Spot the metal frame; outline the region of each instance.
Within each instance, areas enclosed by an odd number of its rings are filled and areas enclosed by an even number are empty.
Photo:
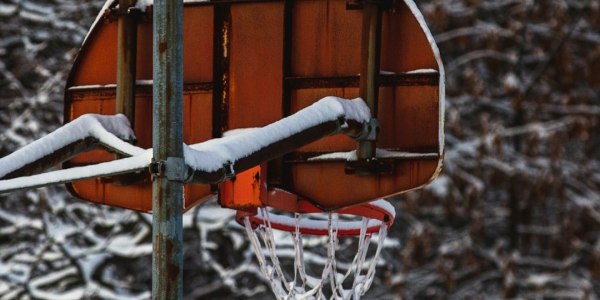
[[[167,172],[175,172],[179,169],[176,164],[183,161],[182,107],[183,89],[183,0],[155,0],[153,12],[153,128],[153,156],[155,161],[164,163]],[[157,173],[153,178],[153,234],[152,287],[153,299],[182,299],[183,291],[183,228],[182,224],[183,206],[183,182],[179,180],[174,180],[164,174]]]

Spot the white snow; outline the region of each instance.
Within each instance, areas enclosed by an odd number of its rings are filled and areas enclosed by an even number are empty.
[[[296,219],[292,216],[276,214],[259,210],[256,216],[258,218],[267,220],[276,228],[276,224],[291,228],[295,228],[296,224]],[[299,228],[306,229],[311,229],[321,231],[326,234],[329,229],[329,221],[326,219],[313,219],[303,218],[299,220]],[[360,220],[354,221],[344,221],[338,220],[336,223],[335,228],[340,231],[347,230],[360,230],[364,223]],[[368,203],[370,205],[383,209],[390,217],[392,221],[395,216],[395,208],[390,203],[383,199],[379,199]],[[368,225],[369,231],[373,231],[377,232],[383,223],[382,221],[375,219],[368,219]]]
[[[140,231],[135,234],[135,236],[127,235],[118,236],[112,239],[107,246],[107,250],[112,253],[118,256],[123,257],[130,257],[132,258],[150,254],[152,253],[152,245],[147,243],[143,243],[143,239],[149,234],[149,227],[142,227]]]
[[[0,159],[0,176],[3,176],[28,164],[36,161],[72,143],[90,136],[96,138],[103,144],[113,149],[132,156],[131,157],[89,166],[78,167],[0,181],[0,191],[6,191],[69,182],[82,179],[116,175],[144,169],[151,163],[152,149],[145,150],[123,141],[136,138],[125,115],[106,116],[90,114],[82,116],[42,138],[7,156]],[[229,134],[224,137],[189,146],[184,144],[184,154],[187,164],[194,169],[210,172],[219,170],[228,163],[232,163],[272,144],[314,126],[330,121],[335,121],[342,118],[359,122],[365,122],[370,119],[370,112],[367,106],[360,98],[349,100],[333,97],[326,97],[288,117],[263,127],[239,132],[244,134]]]
[[[438,74],[439,72],[437,70],[433,69],[416,69],[418,70],[414,70],[406,72],[406,74],[429,74],[433,73]]]
[[[440,98],[439,105],[439,117],[441,123],[439,127],[439,135],[440,155],[443,155],[444,143],[444,120],[445,112],[444,114],[445,106],[445,72],[440,53],[434,38],[430,31],[422,14],[413,0],[403,0],[416,18],[427,38],[432,49],[434,55],[437,62],[440,76],[439,89],[439,94]],[[440,160],[437,171],[433,177],[434,179],[441,170],[442,165],[442,161]]]
[[[95,89],[114,89],[118,86],[115,82],[110,84],[106,84],[100,85],[101,84],[89,85],[84,85],[72,86],[67,89],[70,91],[88,90]],[[152,86],[153,84],[153,80],[136,80],[136,85],[139,86]]]
[[[130,123],[124,115],[107,116],[101,115],[90,114],[82,116],[36,141],[0,159],[0,178],[26,165],[34,162],[70,144],[88,137],[95,137],[101,142],[125,153],[133,155],[141,153],[142,149],[131,145],[123,140],[135,139],[135,136],[130,127]]]
[[[444,175],[441,175],[435,180],[426,187],[425,189],[431,192],[438,197],[442,199],[443,199],[448,196],[449,192],[449,188],[451,185],[451,180],[448,176]]]
[[[376,158],[388,158],[411,159],[438,158],[439,154],[437,153],[422,153],[408,152],[387,150],[378,148],[376,151]],[[356,150],[345,152],[337,152],[329,153],[309,158],[308,161],[317,161],[338,160],[355,161],[359,158],[357,158]]]
[[[223,133],[223,137],[231,136],[239,134],[247,133],[247,132],[255,130],[260,128],[253,127],[255,128],[242,128],[229,130]]]
[[[184,148],[184,153],[187,164],[196,170],[211,172],[221,169],[225,164],[234,162],[264,148],[269,145],[312,127],[330,121],[334,121],[343,118],[360,122],[367,122],[371,117],[369,109],[362,99],[347,100],[335,97],[326,97],[288,117],[263,127],[245,131],[241,134],[229,134],[221,138],[211,140]]]
[[[384,210],[390,215],[392,219],[394,219],[396,214],[395,209],[393,205],[387,201],[383,199],[378,199],[380,200],[377,200],[369,202],[369,205],[375,206],[380,208]]]
[[[527,284],[529,284],[538,287],[542,287],[546,285],[548,283],[556,280],[559,278],[555,275],[549,274],[530,274],[525,280]]]
[[[107,0],[104,4],[102,8],[100,10],[95,20],[91,26],[90,29],[84,38],[82,43],[82,47],[86,42],[90,34],[95,28],[102,19],[104,16],[105,12],[115,0]]]
[[[135,7],[143,12],[145,12],[147,8],[153,4],[153,1],[151,0],[138,0],[135,6]]]
[[[59,184],[83,179],[112,176],[116,175],[145,169],[150,164],[152,156],[152,152],[148,150],[141,154],[136,156],[82,167],[77,167],[49,172],[35,175],[5,180],[0,180],[0,191],[10,191],[19,189],[44,186],[52,184]]]
[[[78,272],[75,267],[68,267],[68,268],[35,278],[28,282],[29,288],[31,292],[31,295],[39,299],[65,300],[76,299],[81,299],[84,294],[84,288],[75,288],[60,294],[47,292],[38,288],[40,287],[52,284],[57,282],[68,276],[76,276]]]
[[[509,90],[518,90],[521,85],[519,78],[513,72],[509,72],[505,77],[503,81],[504,86]]]
[[[0,3],[0,16],[7,17],[17,12],[17,5],[11,5],[3,3]]]

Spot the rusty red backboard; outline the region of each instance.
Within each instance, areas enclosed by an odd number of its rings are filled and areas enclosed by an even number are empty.
[[[292,114],[326,96],[358,98],[361,45],[361,10],[342,0],[298,0],[272,1],[235,0],[203,2],[186,1],[184,11],[184,129],[184,143],[193,144],[219,137],[225,132],[232,129],[264,126]],[[440,170],[443,156],[443,68],[436,45],[413,1],[404,1],[383,13],[380,86],[378,119],[382,127],[377,144],[384,154],[380,159],[390,166],[391,172],[370,176],[347,174],[346,169],[348,152],[356,149],[356,141],[346,136],[338,135],[324,138],[268,163],[268,187],[284,189],[316,203],[323,208],[346,206],[393,195],[423,186],[432,180]],[[117,23],[107,12],[101,12],[101,16],[92,28],[78,55],[67,82],[64,114],[66,123],[85,113],[115,114]],[[152,147],[152,14],[149,6],[138,24],[137,61],[137,78],[135,102],[135,130],[139,147]],[[105,178],[82,180],[67,185],[71,192],[78,197],[94,202],[143,211],[151,211],[151,179],[147,176],[131,184],[124,184]],[[215,193],[218,187],[209,185],[186,185],[184,209],[188,209]],[[85,165],[114,159],[114,155],[105,151],[97,150],[74,157],[65,165],[72,166]]]

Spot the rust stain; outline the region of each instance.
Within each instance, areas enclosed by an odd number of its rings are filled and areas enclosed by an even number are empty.
[[[311,104],[321,97],[335,95],[350,98],[358,96],[358,77],[360,12],[346,13],[345,1],[286,1],[287,11],[283,12],[281,3],[270,2],[250,4],[235,0],[231,3],[215,2],[206,3],[212,7],[186,6],[187,11],[193,10],[200,18],[185,18],[188,39],[195,42],[183,44],[188,57],[207,57],[204,66],[197,60],[187,60],[184,92],[201,95],[184,111],[184,118],[202,124],[184,134],[187,140],[201,142],[212,136],[217,137],[230,127],[258,127]],[[382,127],[379,144],[388,150],[439,154],[440,101],[439,72],[406,73],[410,70],[436,68],[436,63],[426,38],[410,11],[402,3],[402,9],[386,18],[387,26],[382,33],[386,43],[382,52],[382,68],[394,73],[381,75],[379,85],[386,90],[378,112]],[[256,179],[254,170],[246,181],[238,178],[230,191],[232,203],[240,207],[257,205],[255,201],[269,187],[279,187],[322,203],[321,207],[338,207],[377,195],[412,189],[437,170],[439,157],[424,158],[412,168],[396,166],[396,173],[378,178],[349,176],[344,174],[344,161],[322,162],[305,160],[310,157],[331,152],[353,151],[356,141],[340,135],[296,150],[278,162],[269,164],[270,176]],[[65,108],[65,121],[85,113],[114,113],[116,53],[107,55],[105,49],[116,46],[116,25],[100,24],[80,56],[69,80]],[[146,211],[151,210],[151,185],[149,180],[125,187],[116,186],[108,181],[90,180],[72,184],[71,190],[91,201]],[[136,119],[148,121],[136,126],[136,133],[144,132],[153,112],[151,103],[152,85],[145,83],[137,86]],[[151,79],[152,38],[138,40],[143,79]],[[197,185],[186,194],[185,209],[189,208],[211,194],[211,185]],[[98,150],[73,159],[72,163],[87,164],[113,159],[110,154]],[[139,24],[142,35],[151,37],[151,22]],[[155,46],[161,55],[167,55],[170,45],[163,41]],[[143,133],[139,143],[151,146],[151,134]],[[166,101],[179,92],[172,87],[164,90]],[[163,243],[163,255],[165,250],[165,235],[155,241]],[[251,76],[257,68],[263,76],[259,78]],[[190,37],[197,30],[209,33]],[[200,43],[206,48],[198,54]],[[264,65],[267,59],[275,65]],[[404,159],[408,164],[416,158]],[[268,18],[257,19],[264,13]],[[355,186],[369,186],[359,190]],[[272,16],[267,12],[278,12]]]
[[[163,54],[164,53],[167,51],[167,43],[163,41],[159,43],[159,53]]]
[[[172,92],[172,86],[171,84],[167,84],[166,87],[166,91],[165,89],[166,96],[165,94],[166,98],[165,100],[167,103],[171,102]]]
[[[226,20],[223,25],[222,32],[222,42],[223,58],[228,58],[229,52],[229,40],[230,22]]]
[[[155,236],[154,245],[159,245],[159,243],[161,239],[161,235],[157,235]],[[158,258],[159,256],[159,251],[158,247],[153,247],[154,251],[154,256]]]

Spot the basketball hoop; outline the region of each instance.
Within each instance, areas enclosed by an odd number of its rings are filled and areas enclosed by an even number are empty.
[[[385,200],[377,200],[357,207],[342,209],[335,212],[305,213],[276,212],[274,208],[259,208],[255,216],[244,212],[238,212],[237,219],[245,228],[262,273],[269,282],[277,299],[358,299],[368,291],[374,279],[376,264],[386,237],[395,215],[394,207]],[[326,258],[321,272],[308,273],[304,251],[304,235],[314,235],[327,236],[326,249]],[[279,258],[276,243],[281,244],[281,238],[275,238],[275,233],[280,234],[289,233],[292,242],[293,260],[293,274],[286,274]],[[336,251],[339,246],[340,237],[358,236],[357,251],[350,263],[340,267],[336,259]],[[372,240],[376,243],[375,251],[367,261],[367,256]]]
[[[378,200],[348,207],[342,202],[336,205],[337,209],[323,208],[316,202],[280,188],[268,189],[266,183],[268,181],[266,163],[238,174],[234,180],[221,183],[219,187],[219,203],[224,207],[236,210],[236,221],[245,227],[252,248],[257,258],[260,269],[278,299],[358,299],[368,291],[374,278],[376,263],[383,246],[383,242],[395,218],[395,208],[385,200]],[[315,236],[322,237],[320,244],[324,246],[322,258],[319,263],[305,257],[305,241],[315,242]],[[354,244],[357,250],[353,258],[345,263],[337,260],[336,251],[340,246],[340,239],[346,242],[341,245]],[[371,242],[377,244],[369,251]],[[319,265],[319,271],[315,271],[314,265]],[[284,270],[290,270],[287,274]]]

